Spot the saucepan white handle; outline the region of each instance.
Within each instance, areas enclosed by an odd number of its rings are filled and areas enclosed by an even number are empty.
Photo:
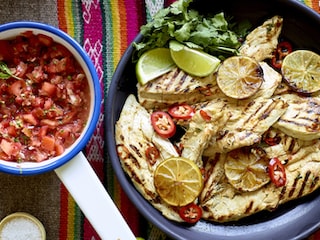
[[[81,152],[75,156],[75,157],[65,164],[55,170],[56,173],[77,203],[82,211],[96,231],[103,240],[134,240],[136,239],[117,207],[112,200],[82,152]]]

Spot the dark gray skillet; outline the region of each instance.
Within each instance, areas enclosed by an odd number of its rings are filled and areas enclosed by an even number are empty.
[[[145,218],[167,234],[170,237],[174,239],[181,239],[204,240],[210,239],[219,240],[244,240],[253,239],[257,240],[286,239],[302,239],[307,237],[320,228],[320,191],[317,191],[309,196],[283,205],[272,212],[262,212],[242,220],[236,222],[221,224],[202,221],[193,226],[186,225],[175,223],[166,219],[141,196],[136,190],[121,168],[116,152],[114,134],[114,127],[120,113],[125,100],[129,93],[136,93],[136,81],[135,77],[134,66],[131,61],[131,56],[133,48],[130,46],[126,51],[121,60],[114,74],[109,90],[106,105],[106,137],[107,149],[111,163],[122,187],[128,196]],[[194,8],[198,10],[202,13],[209,12],[213,13],[223,11],[229,15],[233,16],[237,19],[249,19],[252,24],[257,26],[269,17],[278,14],[284,17],[284,24],[282,34],[285,38],[290,40],[296,48],[310,49],[320,54],[320,15],[311,9],[296,0],[228,0],[217,1],[199,0],[194,3]],[[139,41],[142,37],[139,35],[134,41]]]

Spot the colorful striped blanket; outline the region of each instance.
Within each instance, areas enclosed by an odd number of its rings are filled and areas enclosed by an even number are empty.
[[[65,31],[79,42],[89,54],[97,70],[105,99],[113,73],[123,53],[138,33],[141,25],[151,20],[153,15],[160,9],[171,4],[174,0],[84,0],[80,1],[72,0],[63,0],[25,1],[13,0],[2,3],[0,13],[2,17],[2,22],[17,20],[34,20],[48,23],[56,26]],[[121,189],[113,173],[112,168],[106,157],[104,142],[104,114],[103,103],[101,109],[101,113],[97,128],[85,150],[86,155],[94,169],[128,222],[135,235],[149,240],[168,239],[165,235],[145,220],[132,204]],[[46,226],[48,233],[48,239],[75,240],[81,239],[96,240],[100,239],[71,196],[63,185],[53,176],[49,174],[43,177],[35,177],[34,181],[40,181],[45,177],[52,179],[52,182],[43,184],[53,185],[53,182],[59,185],[57,195],[61,204],[57,208],[57,216],[53,216],[57,221],[58,227]],[[299,0],[316,11],[320,13],[320,0]],[[1,217],[11,211],[24,210],[22,205],[17,204],[6,210],[0,209]],[[27,209],[43,220],[46,213],[38,212],[36,205]],[[320,231],[308,239],[320,240]],[[18,181],[10,179],[9,181]],[[0,201],[0,205],[4,203]]]

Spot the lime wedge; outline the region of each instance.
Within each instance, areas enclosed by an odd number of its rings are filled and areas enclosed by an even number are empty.
[[[217,70],[218,66],[220,65],[220,61],[218,58],[199,50],[190,48],[176,41],[172,40],[169,44],[172,59],[179,68],[188,73],[195,76],[202,77],[207,76]]]
[[[138,82],[142,85],[143,85],[152,80],[168,72],[175,67],[175,64],[171,57],[170,50],[167,48],[156,48],[151,50],[150,50],[141,55],[136,65],[136,74]]]

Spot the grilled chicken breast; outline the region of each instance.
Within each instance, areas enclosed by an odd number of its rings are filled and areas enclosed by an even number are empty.
[[[279,16],[275,16],[265,21],[262,25],[258,27],[248,34],[243,45],[239,48],[240,55],[250,56],[258,61],[262,61],[272,57],[272,54],[276,48],[278,43],[278,38],[281,32],[283,23],[283,18]]]
[[[171,71],[152,81],[151,81],[144,85],[137,84],[138,92],[138,99],[141,105],[147,109],[165,108],[171,105],[181,103],[196,104],[194,103],[206,101],[213,99],[215,95],[219,89],[216,83],[214,73],[208,76],[203,78],[195,77],[189,75],[183,71],[177,68],[176,68]]]
[[[208,179],[205,183],[204,188],[200,197],[200,204],[203,210],[203,218],[212,221],[222,222],[238,220],[263,210],[274,210],[279,205],[289,201],[309,194],[320,187],[319,175],[320,171],[320,140],[308,141],[304,141],[287,136],[286,134],[281,133],[277,136],[281,138],[280,144],[264,148],[268,159],[279,155],[285,164],[285,169],[287,180],[285,186],[278,188],[271,182],[254,191],[240,191],[232,186],[227,179],[224,166],[226,158],[226,154],[217,153],[210,157],[205,167]]]
[[[228,152],[234,149],[255,144],[261,140],[262,134],[270,128],[281,116],[286,110],[287,106],[286,102],[279,98],[265,99],[259,98],[242,105],[236,106],[229,104],[224,107],[226,112],[231,116],[226,124],[219,132],[215,139],[212,139],[207,149],[204,151],[204,155],[208,156],[216,152]]]
[[[305,97],[292,94],[286,85],[282,83],[282,76],[262,60],[270,58],[278,43],[278,38],[282,28],[283,19],[279,16],[274,16],[255,29],[249,34],[240,50],[240,54],[255,58],[263,69],[264,80],[260,88],[254,95],[247,99],[238,100],[227,97],[220,90],[216,82],[216,74],[201,78],[193,77],[177,68],[166,74],[144,85],[137,85],[139,104],[133,94],[128,97],[116,126],[116,140],[118,154],[123,168],[130,178],[135,186],[146,199],[167,218],[179,222],[183,221],[178,214],[177,209],[165,203],[157,193],[153,181],[153,174],[157,165],[166,158],[179,155],[174,145],[168,139],[160,138],[152,128],[149,111],[157,109],[165,109],[174,104],[181,103],[187,103],[194,106],[196,113],[190,120],[180,120],[176,122],[186,130],[177,144],[181,150],[180,156],[193,160],[200,168],[204,169],[206,178],[202,192],[197,200],[203,211],[202,218],[211,221],[221,222],[234,221],[264,210],[273,210],[281,204],[306,195],[320,187],[319,177],[320,173],[320,98],[316,96]],[[255,183],[255,174],[249,175],[253,185],[244,186],[238,174],[236,180],[230,172],[230,166],[246,166],[247,162],[243,160],[246,156],[235,158],[230,154],[240,153],[245,155],[247,150],[252,153],[254,148],[259,149],[262,159],[257,165],[263,180]],[[284,166],[287,180],[284,186],[276,187],[267,174],[268,160],[274,157],[278,157]],[[157,159],[147,156],[147,148],[157,148],[161,154]],[[272,146],[266,144],[268,138],[274,139]],[[237,162],[230,163],[230,157]]]
[[[280,118],[275,124],[275,127],[282,130],[282,131],[291,136],[306,140],[316,139],[320,138],[320,98],[316,97],[306,97],[300,96],[296,94],[286,94],[281,96],[281,98],[285,99],[289,105],[287,110]]]
[[[151,125],[150,119],[150,115],[136,100],[135,96],[131,95],[127,98],[119,119],[116,125],[116,137],[117,151],[123,168],[130,178],[137,189],[144,197],[167,217],[170,219],[177,221],[182,221],[176,211],[162,200],[156,191],[153,180],[153,173],[157,165],[163,160],[167,158],[179,155],[169,140],[159,137],[154,131]],[[156,147],[159,151],[160,155],[159,159],[148,159],[146,156],[146,152],[149,147]]]

